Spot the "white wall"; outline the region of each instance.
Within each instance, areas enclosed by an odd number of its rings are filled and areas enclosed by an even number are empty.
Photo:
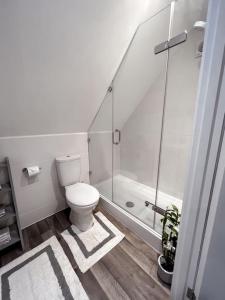
[[[0,35],[1,39],[0,60],[0,136],[6,136],[82,132],[86,131],[92,120],[102,100],[137,25],[148,7],[149,0],[84,0],[68,0],[64,1],[58,0],[12,0],[6,1],[0,0]],[[154,11],[154,5],[150,5]]]
[[[165,82],[165,68],[163,68],[160,75],[150,87],[144,98],[135,110],[122,128],[122,135],[120,149],[120,168],[122,174],[132,179],[156,189],[157,174],[158,170],[159,153],[162,115],[164,96],[165,88],[164,90]],[[166,59],[166,55],[162,57]]]
[[[89,183],[89,174],[87,138],[87,133],[81,133],[79,134],[48,135],[38,136],[17,137],[7,138],[0,138],[0,160],[7,156],[10,158],[11,165],[14,184],[18,208],[20,218],[22,227],[25,227],[42,219],[60,210],[64,209],[66,205],[63,188],[60,187],[57,176],[55,161],[55,157],[67,154],[81,154],[81,181]],[[28,179],[22,172],[23,167],[37,165],[42,168],[41,173],[35,178]]]

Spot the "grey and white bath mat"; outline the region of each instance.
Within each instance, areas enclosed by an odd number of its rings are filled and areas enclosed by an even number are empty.
[[[67,243],[73,255],[78,266],[83,273],[87,271],[90,268],[106,254],[122,240],[125,235],[119,231],[101,212],[97,212],[94,217],[94,223],[92,227],[88,230],[82,233],[77,227],[73,225],[63,232],[62,235],[64,239]]]
[[[0,274],[1,282],[0,289],[1,295],[0,299],[5,300],[21,300],[62,299],[73,300],[71,299],[88,300],[88,298],[78,278],[56,237],[51,238],[32,250],[26,253],[0,269]]]

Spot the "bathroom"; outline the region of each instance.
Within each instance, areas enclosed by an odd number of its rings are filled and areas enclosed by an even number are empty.
[[[210,276],[210,270],[220,270],[214,263],[215,250],[221,262],[222,246],[216,238],[223,221],[218,217],[223,211],[219,193],[222,189],[223,111],[224,61],[225,27],[224,20],[225,4],[220,0],[216,3],[211,0],[125,0],[121,1],[81,0],[68,1],[0,0],[0,99],[0,270],[1,280],[0,299],[147,299],[222,299],[224,283]],[[165,255],[165,230],[163,220],[171,211],[177,218],[173,233],[176,238],[168,242],[173,256],[173,271],[164,270],[159,258]],[[15,228],[19,239],[11,245],[1,241],[7,234],[4,228]],[[59,263],[52,263],[52,254],[36,256],[45,247],[50,247]],[[8,225],[1,225],[9,214]],[[27,294],[23,294],[23,288],[27,287]],[[11,232],[11,242],[16,237]],[[49,280],[43,273],[49,274]],[[38,265],[43,265],[43,272]]]

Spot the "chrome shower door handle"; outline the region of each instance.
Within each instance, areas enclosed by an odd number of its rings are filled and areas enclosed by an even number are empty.
[[[120,143],[121,139],[121,133],[119,129],[115,129],[115,131],[113,133],[113,144],[118,145]],[[118,138],[116,142],[115,140],[115,136],[117,136],[118,134]]]

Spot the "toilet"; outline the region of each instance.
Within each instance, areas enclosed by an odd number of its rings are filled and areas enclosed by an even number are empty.
[[[99,193],[96,188],[88,184],[79,182],[80,180],[81,169],[80,156],[78,155],[65,155],[67,156],[56,157],[56,164],[59,181],[61,186],[65,187],[65,192],[66,200],[68,205],[71,209],[70,215],[70,219],[71,223],[75,225],[80,231],[85,231],[89,229],[93,224],[93,209],[97,206],[99,199]]]

